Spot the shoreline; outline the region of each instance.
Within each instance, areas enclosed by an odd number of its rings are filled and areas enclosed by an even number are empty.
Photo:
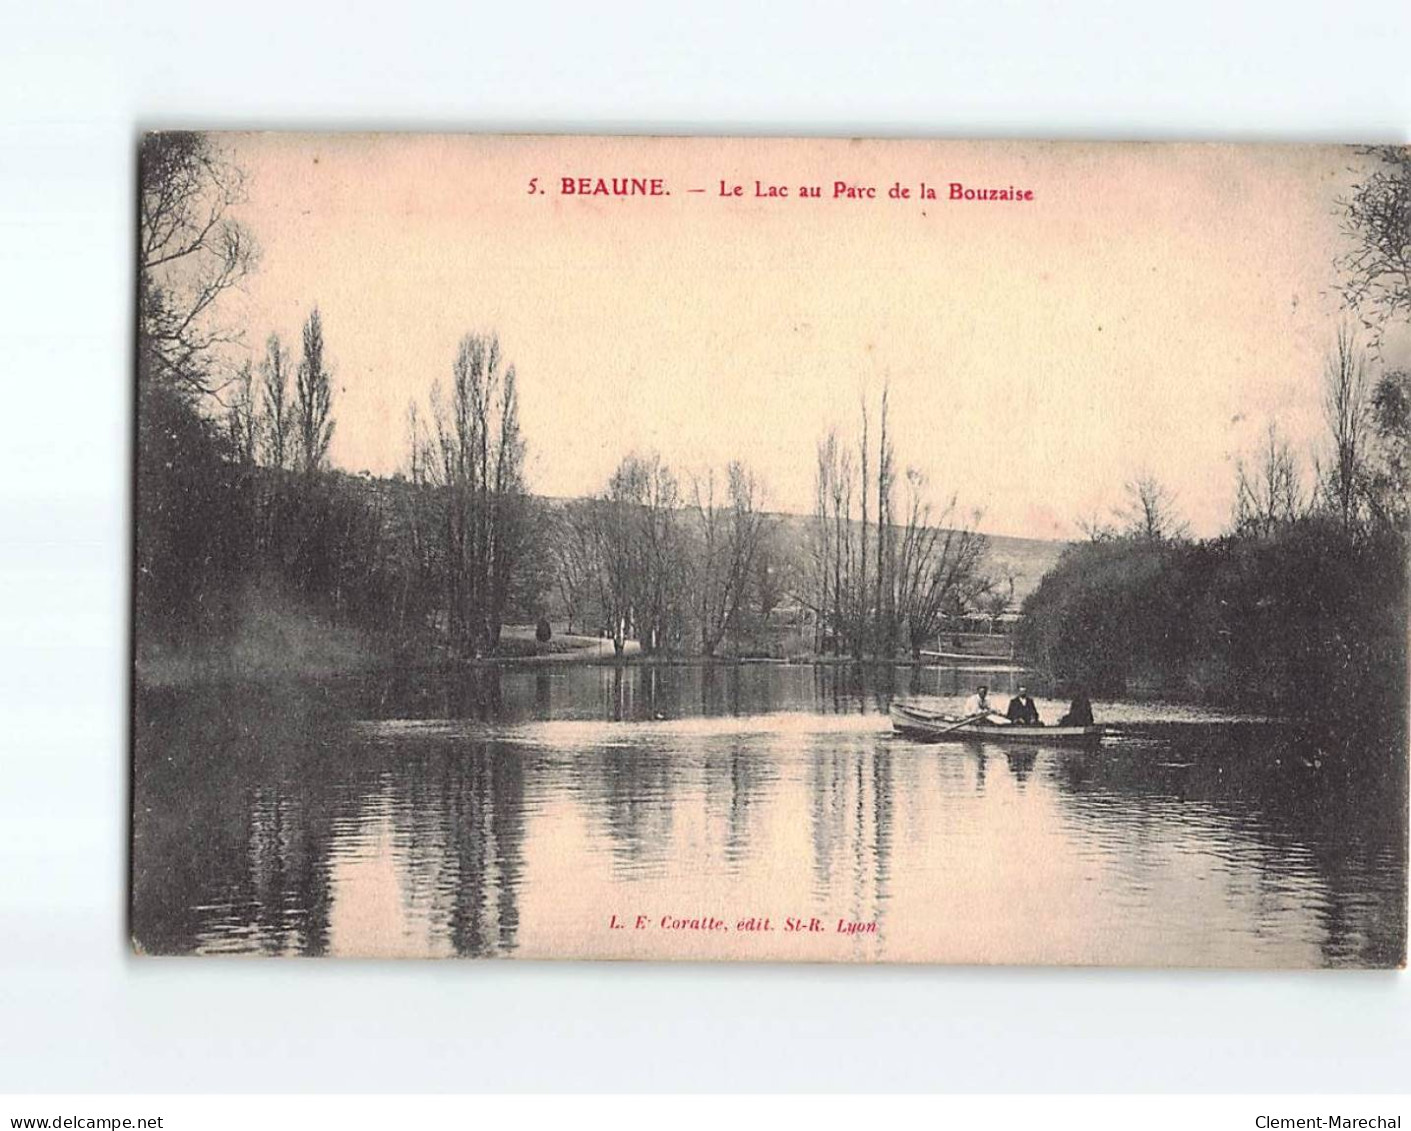
[[[1014,673],[1034,670],[1016,661],[976,656],[973,663],[899,657],[894,659],[823,656],[791,657],[717,657],[595,653],[587,655],[560,652],[535,655],[507,655],[450,659],[442,657],[407,658],[379,656],[352,663],[333,665],[311,665],[244,663],[234,658],[135,658],[131,671],[138,686],[154,689],[235,680],[257,682],[280,680],[340,680],[396,672],[432,672],[444,674],[460,670],[490,670],[512,668],[601,667],[628,668],[737,668],[741,667],[888,668]]]

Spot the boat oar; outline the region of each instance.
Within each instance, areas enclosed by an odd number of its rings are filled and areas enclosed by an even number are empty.
[[[988,716],[990,712],[986,711],[969,716],[943,729],[932,732],[937,736],[946,734],[961,727]]]

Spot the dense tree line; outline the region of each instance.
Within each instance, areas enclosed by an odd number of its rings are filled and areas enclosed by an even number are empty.
[[[379,637],[384,645],[424,647],[433,638],[457,655],[493,650],[506,615],[529,615],[545,582],[534,570],[517,568],[530,548],[513,366],[504,366],[495,337],[466,336],[451,364],[451,395],[433,394],[434,437],[419,432],[411,479],[377,480],[331,470],[328,451],[336,428],[332,355],[319,309],[313,307],[303,324],[297,361],[276,334],[268,335],[260,363],[244,362],[231,372],[229,359],[242,336],[222,318],[220,299],[255,267],[255,240],[232,216],[242,197],[242,175],[204,134],[155,134],[145,139],[140,158],[140,208],[136,486],[137,524],[135,597],[141,645],[193,646],[229,640],[246,621],[293,602],[307,612]]]
[[[1406,584],[1404,571],[1393,566],[1403,548],[1396,533],[1387,529],[1351,534],[1332,515],[1322,513],[1301,518],[1260,537],[1232,533],[1206,542],[1154,542],[1118,539],[1072,547],[1026,602],[1018,639],[1026,657],[1061,680],[1105,695],[1142,690],[1285,713],[1385,718],[1399,713],[1405,685],[1405,630]]]
[[[1273,425],[1258,454],[1238,467],[1230,529],[1218,538],[1192,542],[1179,523],[1150,522],[1150,511],[1135,511],[1130,522],[1090,528],[1090,540],[1070,548],[1024,603],[1018,639],[1022,655],[1059,681],[1084,685],[1094,692],[1117,693],[1134,687],[1286,712],[1384,719],[1403,715],[1406,673],[1408,438],[1408,374],[1393,370],[1350,393],[1340,386],[1348,373],[1335,348],[1326,377],[1330,455],[1308,477]],[[1349,396],[1366,407],[1348,418],[1343,407]],[[1139,482],[1128,493],[1143,494]]]
[[[172,641],[221,631],[232,612],[223,597],[245,565],[248,532],[254,527],[250,494],[235,465],[236,441],[205,408],[222,388],[218,350],[233,337],[212,315],[221,296],[247,276],[256,257],[252,239],[230,214],[243,192],[241,173],[197,134],[156,134],[145,139],[140,157],[137,360],[137,413],[135,599],[139,625],[147,632]]]
[[[258,357],[236,364],[242,335],[222,318],[221,297],[257,266],[259,248],[234,216],[244,188],[240,172],[203,135],[159,134],[143,142],[140,190],[136,598],[142,641],[179,646],[228,639],[249,615],[249,594],[275,593],[414,656],[480,656],[504,651],[503,625],[543,622],[555,607],[573,632],[610,638],[618,655],[634,640],[645,654],[737,655],[774,649],[776,614],[787,606],[810,651],[860,659],[917,656],[957,617],[978,612],[996,619],[1011,607],[1014,587],[985,573],[987,542],[952,497],[934,495],[924,473],[900,463],[891,430],[889,390],[863,404],[853,441],[832,430],[817,444],[814,509],[800,548],[766,510],[764,485],[739,461],[683,479],[658,454],[629,454],[594,496],[559,504],[533,498],[525,481],[516,371],[495,334],[465,334],[426,398],[409,406],[406,472],[385,480],[334,471],[336,333],[312,307],[292,348],[270,333]],[[1196,694],[1308,703],[1318,688],[1344,698],[1405,671],[1404,614],[1411,378],[1381,362],[1381,340],[1406,309],[1404,159],[1385,158],[1345,202],[1354,251],[1344,262],[1347,302],[1361,324],[1337,335],[1322,378],[1327,444],[1315,466],[1305,469],[1273,422],[1260,449],[1238,465],[1229,533],[1210,542],[1189,542],[1176,497],[1149,471],[1135,474],[1110,518],[1087,521],[1088,544],[1073,548],[1025,604],[1021,646],[1055,676],[1105,689],[1138,681]]]
[[[764,485],[741,461],[682,480],[657,454],[629,454],[594,496],[560,505],[534,499],[526,489],[516,373],[495,334],[467,334],[426,398],[409,405],[406,470],[387,481],[332,470],[328,458],[336,429],[336,335],[315,305],[292,348],[271,332],[258,356],[242,361],[243,335],[224,315],[221,298],[257,267],[255,238],[234,218],[243,196],[243,174],[206,135],[171,133],[147,137],[141,153],[137,491],[137,610],[142,642],[178,646],[227,641],[272,598],[378,637],[376,644],[422,655],[481,656],[501,651],[503,625],[539,621],[542,644],[550,606],[559,606],[571,630],[611,638],[619,655],[635,640],[644,654],[736,654],[777,648],[770,623],[784,605],[806,615],[815,646],[859,657],[917,650],[937,633],[942,617],[982,597],[984,540],[969,528],[949,529],[955,502],[933,513],[924,477],[912,469],[897,476],[884,391],[874,454],[865,407],[857,457],[832,435],[819,449],[819,506],[809,547],[801,556],[764,509]],[[900,522],[892,514],[898,487],[903,494]]]
[[[1321,375],[1325,443],[1308,469],[1271,421],[1258,451],[1237,466],[1232,518],[1226,534],[1206,541],[1188,541],[1172,496],[1148,473],[1134,479],[1112,522],[1085,522],[1090,541],[1069,550],[1025,602],[1019,642],[1026,656],[1058,680],[1115,693],[1138,684],[1165,691],[1354,723],[1406,721],[1408,501],[1411,496],[1411,374],[1378,363],[1384,335],[1411,310],[1411,164],[1402,150],[1373,151],[1371,170],[1343,204],[1351,251],[1339,261],[1347,304],[1361,324],[1339,329]]]
[[[1014,592],[996,587],[983,569],[988,542],[959,516],[956,499],[936,509],[925,475],[912,467],[899,477],[889,429],[889,396],[882,391],[876,452],[870,451],[870,419],[865,403],[857,449],[844,444],[833,429],[818,446],[817,505],[802,546],[792,545],[779,518],[764,511],[764,488],[750,467],[738,461],[691,478],[689,490],[658,454],[632,454],[620,463],[600,493],[564,504],[550,523],[556,592],[571,629],[610,637],[619,656],[634,639],[644,654],[670,653],[703,655],[776,652],[781,630],[772,619],[786,605],[794,612],[788,630],[801,630],[808,639],[793,639],[792,647],[858,659],[915,656],[935,641],[946,621],[992,604],[996,612],[1006,610]]]

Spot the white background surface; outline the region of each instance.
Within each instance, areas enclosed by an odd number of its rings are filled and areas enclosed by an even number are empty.
[[[777,967],[715,967],[132,960],[125,947],[127,755],[126,673],[131,276],[135,139],[142,128],[185,126],[1038,137],[1407,141],[1411,112],[1411,4],[1193,2],[1166,7],[1113,3],[712,3],[688,12],[668,3],[336,4],[28,4],[0,2],[0,720],[0,1092],[105,1090],[811,1089],[1373,1091],[1405,1088],[1411,1066],[1411,995],[1405,975]]]

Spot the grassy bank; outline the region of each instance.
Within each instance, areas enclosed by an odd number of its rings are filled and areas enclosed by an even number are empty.
[[[395,662],[395,656],[359,630],[336,622],[277,590],[249,587],[232,596],[221,613],[225,632],[199,634],[193,638],[157,640],[140,636],[135,658],[136,676],[143,685],[158,687],[222,679],[328,678],[372,670]]]

